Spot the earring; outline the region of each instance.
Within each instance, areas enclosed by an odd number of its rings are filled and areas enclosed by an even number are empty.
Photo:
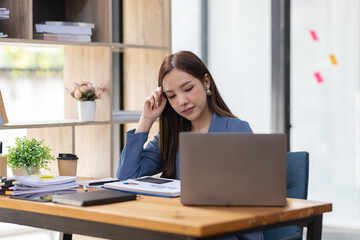
[[[209,88],[209,86],[207,86],[206,94],[209,96],[213,95],[212,94],[212,92]]]

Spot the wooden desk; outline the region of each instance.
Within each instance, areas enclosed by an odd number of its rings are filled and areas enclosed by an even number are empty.
[[[138,195],[138,199],[134,201],[87,207],[77,207],[51,203],[43,203],[12,199],[5,197],[0,197],[0,221],[30,226],[67,233],[63,238],[70,237],[72,233],[112,239],[211,239],[211,236],[226,236],[263,230],[286,225],[300,224],[308,227],[308,239],[321,239],[322,221],[322,214],[332,211],[332,204],[295,199],[288,199],[288,206],[284,207],[194,207],[182,206],[179,198],[164,198]]]

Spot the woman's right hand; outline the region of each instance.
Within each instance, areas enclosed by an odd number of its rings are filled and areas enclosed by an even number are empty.
[[[137,129],[136,127],[136,132],[148,132],[155,121],[161,114],[165,108],[167,101],[167,100],[163,95],[163,93],[161,87],[157,87],[153,93],[148,97],[146,98],[144,102],[142,114]]]

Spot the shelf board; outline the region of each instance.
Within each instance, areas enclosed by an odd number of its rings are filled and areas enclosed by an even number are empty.
[[[112,122],[115,124],[131,123],[138,122],[140,119],[141,115],[141,111],[115,111],[115,109],[112,113]]]
[[[113,51],[121,51],[122,49],[129,48],[137,48],[144,49],[161,50],[169,51],[171,50],[170,47],[155,46],[145,45],[130,44],[120,43],[112,43]]]
[[[109,48],[110,44],[109,43],[95,42],[85,42],[65,41],[51,41],[43,40],[25,39],[5,38],[0,38],[0,44],[3,45],[7,45],[23,47],[28,45],[30,47],[34,47],[34,45],[49,47],[62,47],[67,45],[84,46],[108,46]]]
[[[23,47],[26,46],[30,47],[34,47],[34,45],[45,47],[61,47],[70,45],[79,46],[93,46],[112,47],[113,51],[115,52],[119,52],[127,48],[151,49],[156,50],[162,50],[171,51],[170,47],[152,46],[145,45],[127,44],[123,43],[119,43],[91,42],[86,42],[64,41],[52,41],[44,40],[26,39],[4,38],[0,38],[0,45],[6,45]]]
[[[8,123],[4,125],[0,125],[0,130],[15,129],[38,128],[58,127],[75,126],[95,125],[114,124],[118,124],[131,123],[138,122],[141,116],[141,111],[113,111],[113,116],[111,121],[88,121],[84,122],[77,119],[69,119],[57,120],[26,122],[16,122]]]
[[[54,120],[46,121],[26,122],[17,122],[9,123],[0,126],[0,130],[11,129],[34,128],[40,128],[55,127],[76,126],[91,125],[95,125],[110,124],[110,121],[98,121],[82,122],[77,119],[64,119],[62,120]]]

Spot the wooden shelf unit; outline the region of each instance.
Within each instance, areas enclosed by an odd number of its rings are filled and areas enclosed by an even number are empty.
[[[47,46],[64,47],[64,60],[63,73],[64,87],[71,88],[74,82],[85,80],[92,82],[96,85],[103,83],[106,90],[103,95],[102,99],[96,101],[97,106],[95,122],[88,122],[80,123],[72,119],[77,119],[77,103],[64,89],[64,98],[65,120],[54,123],[44,123],[40,121],[35,123],[16,124],[0,127],[0,131],[8,129],[26,128],[28,137],[33,137],[39,139],[45,139],[45,143],[53,150],[52,154],[56,155],[61,152],[73,152],[79,156],[79,161],[77,175],[87,177],[107,177],[112,175],[117,166],[118,159],[113,153],[118,147],[114,145],[114,138],[118,138],[113,129],[117,126],[131,120],[112,120],[112,112],[114,108],[113,97],[113,86],[118,86],[118,81],[122,81],[122,109],[114,110],[142,110],[143,99],[151,93],[157,85],[157,76],[159,67],[163,58],[171,52],[171,17],[170,0],[20,0],[0,0],[0,7],[4,7],[10,10],[10,19],[0,20],[0,31],[8,34],[8,38],[0,39],[0,45],[31,46]],[[66,21],[95,23],[91,43],[75,42],[64,42],[33,40],[34,24],[43,21]],[[58,174],[57,163],[53,162],[50,167],[52,174]],[[120,54],[122,59],[119,65],[113,61],[114,54]],[[115,78],[113,69],[120,70],[120,78]],[[125,129],[133,127],[130,123]],[[155,126],[153,133],[158,130]]]

